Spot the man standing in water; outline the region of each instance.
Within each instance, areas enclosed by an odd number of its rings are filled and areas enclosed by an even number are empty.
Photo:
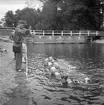
[[[30,30],[25,28],[26,24],[26,21],[21,20],[20,19],[16,28],[15,27],[15,32],[13,38],[14,43],[13,46],[13,50],[16,61],[16,69],[17,71],[21,71],[22,65],[22,44],[24,40],[24,37],[26,37],[28,32],[28,35]]]

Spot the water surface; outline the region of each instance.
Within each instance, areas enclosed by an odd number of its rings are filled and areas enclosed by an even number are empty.
[[[104,72],[104,45],[102,44],[28,44],[28,49],[29,67],[30,73],[29,82],[28,86],[31,88],[32,94],[32,101],[38,105],[103,105],[104,103],[103,98],[104,100],[104,88],[103,84]],[[50,56],[51,56],[55,59],[63,59],[71,64],[71,65],[76,66],[76,70],[81,71],[79,72],[84,73],[87,75],[93,76],[93,80],[92,78],[93,84],[99,83],[96,85],[87,86],[81,85],[76,85],[70,86],[66,88],[60,85],[60,82],[55,80],[50,77],[50,75],[45,72],[44,63],[44,59]]]

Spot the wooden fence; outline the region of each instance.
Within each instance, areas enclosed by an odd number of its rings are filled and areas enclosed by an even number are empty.
[[[76,31],[62,30],[64,31],[56,30],[52,31],[54,30],[45,30],[47,31],[39,30],[31,30],[30,34],[31,32],[31,35],[36,35],[49,36],[49,35],[54,36],[60,35],[63,36],[74,36],[72,35],[76,36],[80,35],[79,36],[83,35],[88,36],[98,36],[99,34],[99,32],[97,31]]]
[[[64,36],[74,36],[72,35],[77,36],[79,35],[79,36],[83,35],[88,36],[97,36],[102,34],[100,34],[101,32],[100,31],[92,30],[72,30],[74,31],[70,30],[32,30],[30,31],[31,35],[38,35],[47,36],[51,35],[52,36],[57,36],[57,35],[61,36],[59,35]],[[6,27],[4,28],[0,28],[0,32],[6,31],[10,31],[15,29],[15,27]]]
[[[76,30],[32,30],[31,29],[30,34],[29,36],[33,36],[29,38],[33,41],[31,42],[38,43],[85,43],[87,41],[92,40],[96,37],[98,38],[100,37],[104,37],[104,33],[103,31],[85,30],[80,30],[82,31]],[[0,29],[0,35],[10,35],[14,33],[14,29]]]

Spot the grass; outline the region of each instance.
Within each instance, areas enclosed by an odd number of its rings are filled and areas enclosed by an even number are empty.
[[[7,49],[8,53],[4,53],[0,52],[0,105],[2,105],[8,101],[9,99],[6,94],[8,93],[12,93],[12,90],[10,89],[14,89],[17,85],[16,83],[15,85],[15,75],[16,73],[14,69],[15,65],[14,67],[14,62],[12,56],[11,58],[12,55],[11,44],[7,42],[0,41],[0,47],[5,48]]]

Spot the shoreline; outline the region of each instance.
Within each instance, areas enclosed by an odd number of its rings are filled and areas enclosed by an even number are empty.
[[[7,53],[5,53],[1,54],[0,65],[0,69],[1,69],[0,73],[1,75],[2,73],[2,77],[0,74],[1,81],[2,82],[0,86],[0,89],[2,94],[0,94],[0,100],[2,100],[2,102],[0,102],[0,105],[29,105],[29,95],[31,92],[27,86],[27,84],[26,73],[24,71],[20,72],[17,72],[15,69],[15,61],[13,59],[12,45],[12,41],[8,39],[10,37],[6,36],[0,36],[0,46],[1,48],[5,48],[7,51]]]
[[[100,40],[97,40],[93,42],[95,43],[99,43],[104,44],[104,39]]]

